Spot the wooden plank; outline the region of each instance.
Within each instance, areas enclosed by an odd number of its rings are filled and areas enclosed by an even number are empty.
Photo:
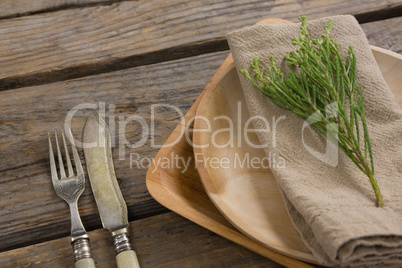
[[[353,14],[361,16],[369,12],[373,20],[377,11],[382,14],[396,10],[401,10],[402,6],[399,0],[376,1],[372,0],[349,1],[335,0],[330,1],[318,0],[301,1],[295,0],[259,1],[225,0],[218,3],[212,0],[194,1],[178,0],[170,1],[155,0],[144,2],[123,2],[108,6],[101,6],[55,12],[0,21],[0,33],[2,37],[0,41],[0,90],[47,83],[147,64],[227,49],[225,34],[232,30],[253,24],[261,19],[274,17],[295,21],[300,14],[307,15],[310,19],[337,14]]]
[[[47,132],[62,127],[67,113],[77,105],[86,103],[97,104],[104,101],[106,108],[111,104],[115,105],[116,130],[120,124],[119,117],[137,115],[145,118],[147,125],[151,123],[151,105],[161,103],[176,105],[184,114],[216,71],[228,53],[227,51],[162,63],[45,85],[0,92],[0,189],[3,189],[0,204],[0,251],[34,243],[51,239],[68,235],[69,231],[69,214],[67,206],[55,193],[50,182],[47,143],[46,138]],[[159,149],[151,147],[151,137],[155,138],[155,144],[162,144],[174,129],[180,116],[175,110],[167,108],[156,110],[155,131],[154,136],[148,135],[147,144],[137,149],[125,148],[125,160],[118,161],[119,151],[114,149],[116,172],[122,187],[123,194],[128,203],[130,220],[147,217],[166,211],[150,197],[145,185],[146,165]],[[79,203],[85,226],[90,229],[101,227],[88,181],[86,189]],[[72,128],[74,134],[79,138],[86,117],[90,110],[78,111],[74,117]],[[131,142],[139,141],[141,137],[140,125],[133,122],[127,124],[127,140]],[[138,167],[134,161],[130,169],[130,153],[138,154],[143,166]],[[377,40],[375,34],[373,38],[381,45],[384,40]],[[402,43],[400,36],[396,43]],[[133,154],[133,161],[138,158]],[[117,140],[121,136],[115,135]]]
[[[37,0],[33,1],[29,0],[2,0],[0,3],[0,19],[7,19],[15,17],[24,16],[28,15],[55,11],[58,10],[70,8],[79,8],[97,5],[105,5],[113,3],[117,1],[111,0],[51,0],[53,1],[45,0]]]
[[[65,202],[56,195],[51,182],[48,155],[47,133],[63,127],[68,112],[78,105],[89,104],[104,104],[109,115],[115,115],[115,127],[111,127],[112,135],[117,143],[113,151],[116,174],[129,208],[130,221],[167,211],[149,196],[145,183],[145,175],[151,160],[165,140],[178,123],[181,116],[175,109],[167,107],[154,109],[154,121],[151,120],[152,104],[174,105],[180,111],[185,113],[223,61],[229,52],[220,52],[176,61],[141,67],[47,85],[0,92],[0,157],[1,161],[0,174],[0,189],[3,189],[0,203],[0,251],[36,242],[38,238],[44,240],[69,235],[69,211]],[[88,179],[85,191],[80,200],[79,205],[85,226],[90,229],[101,227]],[[125,124],[122,120],[134,115],[143,118],[149,128],[154,124],[154,133],[149,132],[144,145],[134,149],[118,145],[126,139],[133,144],[142,139],[142,126],[138,123],[132,122],[127,124],[125,134],[121,129]],[[77,111],[72,120],[72,132],[80,141],[82,128],[87,117],[94,109],[83,109]],[[109,108],[110,104],[115,106],[113,114]],[[119,160],[120,152],[125,159]],[[82,150],[79,150],[83,159]]]
[[[398,18],[389,19],[360,25],[366,34],[370,44],[384,48],[398,53],[402,54],[402,17],[396,17]]]
[[[229,241],[181,217],[172,212],[160,215],[130,223],[130,237],[142,268],[151,267],[262,267],[273,268],[282,266],[276,263]],[[73,267],[74,263],[69,237],[55,240],[6,252],[0,253],[0,267]],[[97,267],[111,268],[116,267],[114,251],[109,233],[102,229],[90,232],[92,253]]]

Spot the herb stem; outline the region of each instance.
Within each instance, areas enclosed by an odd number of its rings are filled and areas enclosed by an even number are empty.
[[[321,39],[311,39],[306,26],[306,17],[300,17],[302,34],[292,40],[293,45],[297,45],[301,48],[291,52],[285,56],[288,66],[294,65],[298,67],[297,72],[289,71],[287,79],[277,66],[273,57],[269,58],[271,65],[265,68],[261,67],[261,60],[255,56],[251,65],[256,81],[252,78],[247,70],[240,70],[258,90],[268,96],[273,103],[283,108],[288,109],[305,119],[310,120],[313,115],[320,120],[314,120],[313,126],[341,149],[369,179],[376,196],[378,207],[384,207],[383,199],[374,174],[374,163],[370,139],[364,112],[364,106],[362,92],[359,85],[355,84],[356,72],[356,58],[353,47],[349,47],[347,63],[343,61],[339,51],[339,47],[329,36],[332,25],[331,19],[324,27],[326,32]],[[346,99],[350,102],[348,112],[346,108]]]

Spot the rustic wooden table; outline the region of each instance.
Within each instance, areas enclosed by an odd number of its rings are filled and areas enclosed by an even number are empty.
[[[21,0],[2,0],[0,4],[0,139],[0,267],[72,267],[74,263],[69,239],[70,219],[68,207],[54,192],[50,177],[47,139],[47,132],[62,128],[68,112],[75,111],[72,121],[72,132],[78,138],[90,109],[83,106],[96,105],[105,107],[108,116],[115,116],[115,140],[121,140],[122,119],[135,115],[142,116],[150,126],[154,122],[155,132],[147,137],[146,144],[136,149],[114,150],[115,168],[122,192],[128,206],[132,241],[142,267],[281,267],[276,263],[227,240],[164,208],[150,196],[145,183],[146,166],[130,165],[130,154],[134,152],[149,160],[159,151],[151,144],[162,144],[180,120],[177,112],[171,109],[159,109],[151,121],[152,104],[162,103],[177,106],[184,114],[189,108],[229,53],[225,35],[229,31],[251,25],[262,19],[276,17],[296,22],[299,15],[305,15],[310,19],[337,14],[354,14],[359,21],[371,44],[402,53],[402,4],[400,0],[375,1],[371,0],[349,1],[334,0],[240,1],[194,1],[176,0],[172,1],[60,0],[25,1]],[[107,231],[102,228],[88,180],[79,204],[83,223],[90,232],[93,254],[98,267],[115,267],[113,247]],[[133,144],[143,136],[136,122],[126,124],[125,138]]]

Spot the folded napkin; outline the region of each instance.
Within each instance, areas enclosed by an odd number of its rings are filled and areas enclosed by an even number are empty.
[[[265,150],[267,154],[276,153],[285,159],[287,167],[272,169],[283,197],[289,216],[303,240],[320,264],[330,266],[338,265],[343,266],[381,267],[392,266],[402,267],[402,114],[375,61],[366,38],[355,18],[351,16],[335,16],[307,22],[307,27],[312,38],[319,38],[324,32],[323,26],[332,18],[333,26],[330,35],[340,46],[341,53],[346,59],[348,46],[353,46],[357,60],[357,82],[362,88],[365,106],[365,112],[373,150],[376,177],[384,198],[384,208],[377,208],[374,193],[367,178],[346,155],[342,150],[338,149],[338,165],[334,167],[318,159],[306,149],[306,144],[321,154],[326,151],[326,138],[314,130],[304,129],[304,137],[302,137],[303,119],[289,111],[275,105],[264,95],[251,85],[249,80],[239,73],[240,79],[249,111],[251,116],[263,116],[270,122],[282,116],[287,117],[277,122],[276,131],[264,132],[257,132],[261,144],[266,144]],[[237,70],[246,68],[252,75],[252,69],[249,64],[256,55],[265,63],[269,62],[268,58],[273,54],[279,67],[283,70],[287,68],[283,56],[299,47],[293,46],[291,40],[300,34],[300,23],[277,25],[258,25],[229,33],[227,37]],[[255,129],[264,129],[267,125],[261,120],[254,120]]]

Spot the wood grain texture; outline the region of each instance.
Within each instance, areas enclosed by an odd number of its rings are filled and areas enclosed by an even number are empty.
[[[107,6],[100,6],[54,12],[0,21],[0,33],[3,38],[0,41],[0,90],[36,85],[142,65],[227,49],[225,33],[249,25],[265,18],[274,17],[294,21],[303,13],[311,19],[337,14],[353,14],[357,15],[380,10],[399,10],[402,6],[399,0],[376,1],[372,0],[349,1],[337,0],[326,1],[322,0],[311,0],[307,1],[293,0],[259,1],[221,1],[217,4],[214,0],[192,1],[178,0],[172,1],[152,0],[154,1],[122,2]],[[376,18],[373,13],[370,18]]]
[[[116,107],[114,113],[118,122],[119,116],[139,115],[150,121],[150,106],[161,102],[177,106],[184,114],[188,109],[223,61],[228,52],[220,52],[196,57],[140,67],[41,86],[23,88],[16,90],[0,92],[0,188],[5,190],[0,201],[0,251],[67,235],[69,231],[69,218],[67,205],[54,194],[49,175],[48,150],[46,142],[47,132],[62,127],[67,112],[78,104],[104,102],[106,107],[113,103]],[[149,147],[151,137],[149,136],[146,145],[137,150],[126,148],[126,160],[115,162],[117,175],[123,189],[123,195],[128,203],[130,220],[146,217],[167,211],[151,198],[145,186],[145,178],[146,168],[130,167],[129,153],[138,153],[145,167],[159,149]],[[180,116],[172,109],[158,109],[155,124],[154,143],[161,145],[173,130]],[[85,226],[90,230],[101,226],[88,181],[86,189],[79,203]],[[81,111],[74,117],[72,130],[74,134],[79,137],[87,114]],[[134,128],[140,126],[132,122],[127,125],[127,140],[134,142],[140,139],[141,132]],[[377,35],[372,35],[378,46],[386,45],[386,39],[376,39]],[[114,149],[114,158],[117,159],[119,152]],[[368,35],[377,28],[365,30]],[[401,44],[402,40],[397,38],[396,45]]]
[[[0,19],[7,19],[15,17],[23,16],[40,13],[51,12],[58,10],[70,8],[79,8],[97,5],[103,5],[112,4],[118,1],[112,0],[50,0],[37,0],[33,1],[29,0],[2,0],[0,3]]]
[[[174,105],[180,112],[185,113],[226,56],[228,52],[221,52],[177,61],[141,67],[74,80],[34,87],[0,92],[0,157],[1,161],[0,174],[0,188],[4,189],[0,203],[0,249],[3,250],[37,242],[38,237],[44,240],[69,235],[70,218],[68,208],[64,201],[58,197],[52,187],[48,156],[47,132],[62,128],[68,112],[78,105],[87,104],[98,105],[104,103],[109,116],[115,116],[115,127],[110,127],[112,137],[116,141],[113,153],[116,174],[129,209],[129,219],[133,220],[157,214],[166,210],[150,197],[145,184],[145,174],[151,160],[182,117],[174,108],[162,107],[154,109],[154,120],[151,122],[152,104]],[[84,224],[90,230],[101,226],[87,176],[85,192],[78,203]],[[149,128],[154,124],[154,133],[150,132],[146,138],[146,143],[138,148],[130,148],[118,144],[126,140],[133,144],[137,143],[142,137],[142,126],[134,121],[127,123],[125,135],[118,129],[126,124],[121,120],[135,115],[143,118]],[[81,140],[81,132],[86,119],[93,109],[82,109],[75,114],[72,121],[72,131],[77,140]],[[78,149],[82,160],[85,165],[82,150]],[[115,105],[112,114],[109,105]],[[125,159],[119,160],[120,152]],[[110,125],[109,118],[106,122]],[[155,146],[151,144],[153,139]]]
[[[398,17],[396,18],[388,19],[365,24],[362,24],[361,26],[367,37],[370,44],[376,46],[377,46],[402,54],[402,41],[401,43],[402,35],[402,17]]]
[[[278,268],[282,266],[253,252],[231,242],[171,212],[162,215],[154,216],[150,218],[136,221],[130,223],[130,237],[142,268],[153,267],[256,267]],[[68,237],[0,253],[0,267],[30,267],[34,268],[51,267],[74,267],[74,261],[70,242]],[[97,268],[116,268],[116,263],[113,245],[109,234],[104,228],[89,233],[93,257]]]
[[[228,1],[213,5],[206,1],[200,3],[175,1],[170,3],[152,1],[145,3],[121,3],[106,7],[92,7],[79,10],[70,10],[0,21],[0,69],[4,79],[19,77],[10,84],[15,86],[28,84],[18,84],[19,78],[32,84],[39,84],[77,76],[146,64],[217,50],[218,44],[224,44],[218,49],[225,49],[226,43],[224,35],[230,27],[238,28],[251,24],[263,17],[280,15],[293,20],[304,10],[313,17],[341,12],[356,12],[397,5],[397,1],[386,1],[379,3],[372,1],[362,1],[360,6],[333,1],[324,6],[323,1],[307,1],[303,2],[287,1],[248,3],[241,1]],[[68,208],[61,199],[56,196],[50,182],[46,138],[47,132],[61,127],[68,111],[78,104],[105,102],[106,107],[113,103],[116,107],[114,114],[119,125],[118,116],[141,115],[150,123],[150,105],[163,102],[179,107],[183,113],[187,111],[227,55],[227,51],[92,76],[40,86],[21,88],[16,90],[0,92],[0,188],[4,189],[0,203],[0,250],[4,250],[69,235],[69,219]],[[129,153],[138,153],[146,164],[159,150],[150,148],[150,136],[146,145],[137,150],[127,148],[125,161],[115,161],[116,173],[123,189],[123,195],[128,203],[130,221],[167,211],[150,197],[145,185],[146,168],[130,167]],[[179,115],[171,109],[159,109],[156,117],[154,138],[157,144],[162,144],[178,122]],[[88,182],[85,192],[79,203],[84,223],[89,230],[101,227]],[[73,132],[78,138],[87,114],[81,110],[73,119]],[[140,139],[139,125],[131,121],[127,126],[127,140],[134,142]],[[6,80],[0,80],[0,87],[6,86]],[[380,47],[384,40],[378,40],[374,37]],[[314,10],[310,6],[320,2]],[[160,5],[160,9],[151,9],[156,5]],[[114,152],[114,158],[118,159],[118,152]]]

